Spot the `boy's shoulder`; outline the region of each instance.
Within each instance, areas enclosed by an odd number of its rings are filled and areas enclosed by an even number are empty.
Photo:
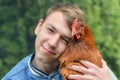
[[[25,75],[25,74],[28,69],[28,62],[31,58],[33,54],[32,54],[28,55],[28,56],[24,58],[13,67],[2,79],[3,80],[9,80],[11,78],[18,79],[24,77],[22,75],[26,76]]]

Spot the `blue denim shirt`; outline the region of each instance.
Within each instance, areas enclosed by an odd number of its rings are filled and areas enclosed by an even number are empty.
[[[2,79],[3,80],[63,80],[63,79],[59,72],[59,69],[54,73],[50,75],[48,75],[48,76],[41,72],[41,75],[39,75],[34,71],[31,69],[29,64],[31,59],[32,59],[33,54],[30,54],[30,55],[26,57],[22,60],[14,67],[12,67],[14,68],[10,70]],[[111,73],[112,80],[117,80],[117,79],[113,72],[110,70],[110,75]]]
[[[48,76],[41,72],[41,75],[39,75],[31,69],[29,64],[31,59],[33,55],[32,53],[31,55],[30,55],[26,57],[17,64],[14,68],[10,70],[11,71],[7,73],[2,79],[3,80],[63,80],[63,79],[59,72],[59,69],[54,73]]]

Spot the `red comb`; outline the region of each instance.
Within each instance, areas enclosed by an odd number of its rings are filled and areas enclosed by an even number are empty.
[[[72,27],[71,25],[72,29],[72,36],[76,33],[76,29],[77,23],[77,18],[75,18],[75,20],[73,22]]]
[[[75,18],[75,20],[73,22],[72,27],[72,31],[76,28],[77,22],[77,18]]]

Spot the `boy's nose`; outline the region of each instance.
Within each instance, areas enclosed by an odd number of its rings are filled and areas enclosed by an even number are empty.
[[[57,33],[55,36],[54,34],[54,36],[50,38],[49,43],[51,47],[56,48],[58,46],[60,37]]]

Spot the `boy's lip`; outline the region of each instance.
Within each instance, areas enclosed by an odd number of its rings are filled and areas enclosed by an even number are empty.
[[[47,54],[53,54],[55,53],[50,50],[44,47],[42,47]]]

